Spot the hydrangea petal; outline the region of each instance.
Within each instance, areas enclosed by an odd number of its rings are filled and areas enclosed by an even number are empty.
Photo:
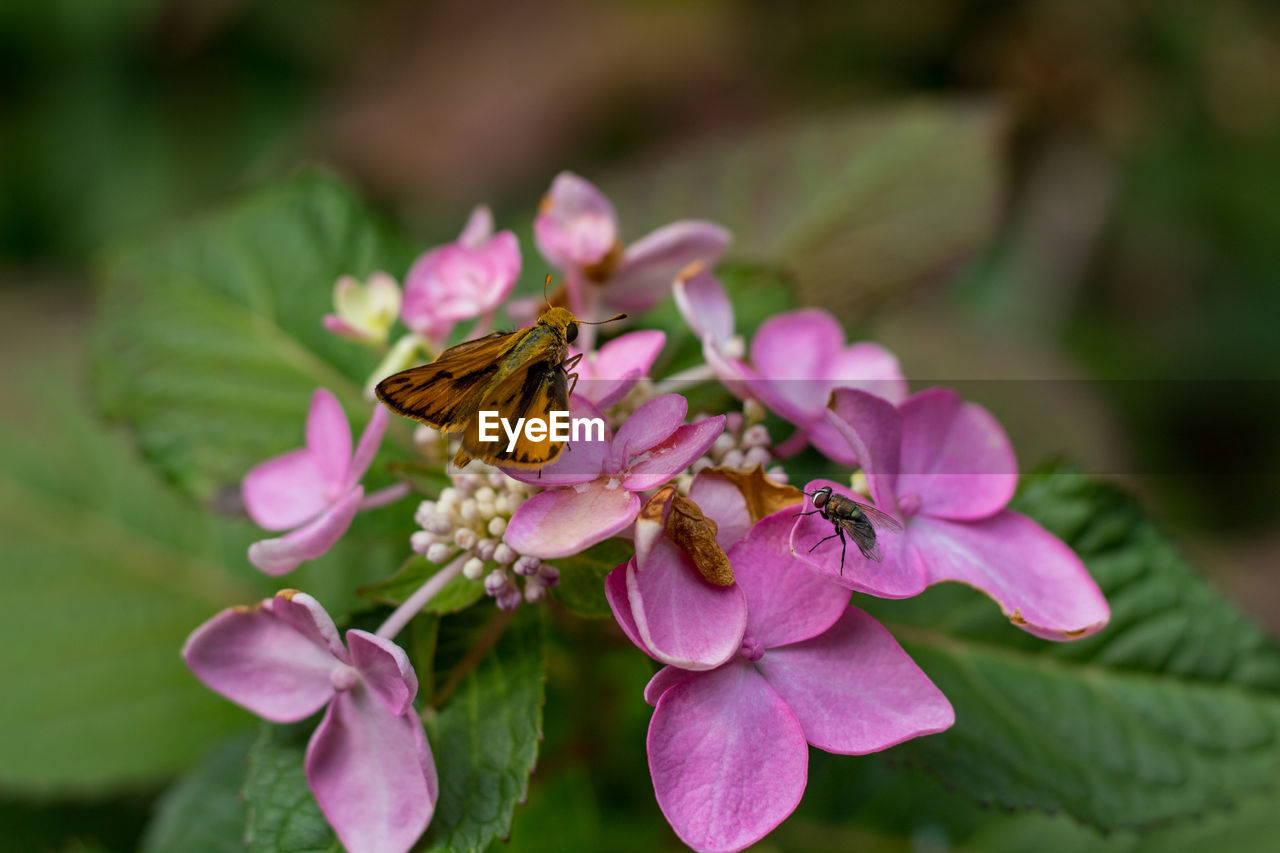
[[[802,642],[769,649],[756,666],[799,720],[809,744],[830,752],[844,754],[864,754],[879,751],[914,737],[943,731],[954,723],[954,712],[943,694],[916,665],[885,628],[864,612],[850,605],[828,631]]]
[[[694,477],[689,492],[689,498],[697,503],[703,514],[716,522],[717,528],[716,543],[726,551],[734,544],[746,536],[751,524],[751,519],[745,498],[737,486],[730,480],[713,472],[703,471]]]
[[[352,437],[348,420],[335,395],[326,389],[319,388],[313,394],[306,423],[306,445],[322,477],[332,488],[336,488],[344,480],[352,453]]]
[[[645,701],[652,706],[656,706],[663,693],[672,687],[694,676],[692,672],[668,665],[661,668],[647,683],[643,693]]]
[[[1011,442],[1004,430],[988,410],[975,404],[963,402],[955,392],[941,387],[918,392],[900,406],[903,425],[901,468],[897,485],[898,495],[914,493],[920,497],[920,511],[927,514],[956,520],[982,518],[1004,509],[1017,487],[1017,464]]]
[[[482,246],[493,233],[494,221],[491,209],[487,205],[481,204],[473,208],[460,234],[457,242],[471,249],[476,249]]]
[[[727,551],[735,578],[745,593],[748,611],[747,633],[767,648],[803,640],[821,633],[831,626],[843,611],[849,600],[849,590],[834,583],[815,572],[791,553],[788,539],[797,507],[788,507],[762,519],[753,527],[747,537]]]
[[[854,388],[865,391],[897,405],[907,398],[908,386],[897,357],[881,345],[869,342],[860,342],[843,349],[827,366],[826,376],[832,380],[832,387]]]
[[[547,559],[572,555],[621,531],[632,523],[640,507],[640,499],[624,488],[608,488],[604,483],[594,482],[539,493],[521,505],[513,515],[504,535],[507,544],[521,554]]]
[[[852,389],[837,389],[832,393],[831,412],[827,414],[827,421],[846,438],[866,477],[870,494],[876,507],[897,517],[897,480],[900,467],[902,440],[902,420],[896,408],[886,401],[866,392]]]
[[[695,671],[711,669],[724,663],[740,651],[748,616],[747,602],[739,586],[718,587],[705,580],[682,551],[666,538],[656,541],[643,566],[633,560],[626,571],[626,587],[637,632],[648,652],[662,662]]]
[[[317,558],[327,552],[342,536],[350,526],[364,493],[363,487],[357,486],[343,496],[313,521],[281,537],[252,543],[248,552],[249,560],[263,572],[273,575],[281,575],[291,571],[304,561]]]
[[[600,262],[618,241],[616,219],[611,203],[594,185],[577,175],[568,171],[558,174],[543,201],[534,223],[535,239],[540,251],[552,266],[562,270],[571,265],[588,266]]]
[[[376,405],[370,420],[362,434],[351,461],[344,489],[348,489],[355,486],[363,477],[373,460],[381,444],[389,422],[389,412],[383,405]]]
[[[643,460],[631,465],[623,483],[628,489],[640,491],[656,487],[676,476],[705,453],[725,429],[726,419],[725,415],[718,415],[689,425],[681,426],[662,443],[648,449]]]
[[[584,418],[600,418],[604,423],[604,441],[582,440],[569,443],[555,461],[537,470],[503,469],[506,474],[522,482],[545,488],[575,485],[589,482],[599,477],[610,454],[612,438],[607,420],[596,406],[587,398],[575,393],[570,399],[570,415],[571,419]]]
[[[344,663],[349,663],[349,656],[336,627],[331,617],[318,600],[309,594],[293,590],[283,590],[262,604],[265,608],[273,612],[277,617],[316,644],[327,648],[334,658]]]
[[[287,530],[298,526],[313,518],[329,504],[326,494],[330,486],[316,464],[310,451],[304,447],[271,458],[260,463],[250,470],[242,482],[241,493],[246,510],[254,522],[266,530]]]
[[[673,293],[676,305],[685,321],[699,338],[721,344],[729,340],[733,336],[735,322],[732,304],[722,284],[709,270],[706,265],[700,264],[694,268],[682,273],[676,280]]]
[[[760,325],[751,342],[750,349],[751,362],[761,377],[766,380],[761,389],[767,399],[760,400],[785,417],[796,422],[814,419],[827,407],[831,384],[825,379],[830,361],[840,354],[844,346],[844,332],[837,320],[824,309],[807,308],[776,315]]]
[[[590,384],[585,393],[599,408],[606,408],[626,395],[640,378],[646,375],[665,344],[666,334],[658,330],[643,330],[621,335],[600,347],[590,368]]]
[[[604,295],[608,303],[624,310],[645,311],[667,296],[679,272],[692,263],[700,261],[713,266],[724,253],[730,241],[730,232],[715,223],[697,220],[682,220],[663,226],[627,246],[619,265],[605,286]]]
[[[684,422],[687,411],[687,400],[679,394],[665,394],[649,400],[636,409],[619,428],[614,438],[610,455],[619,466],[625,465],[630,458],[649,450],[671,436]]]
[[[912,519],[909,534],[924,560],[930,585],[951,579],[978,588],[995,600],[1012,623],[1035,635],[1050,640],[1072,640],[1087,636],[1105,627],[1110,615],[1108,604],[1081,560],[1067,545],[1026,516],[1007,510],[977,521],[960,522],[921,516]]]
[[[303,719],[318,711],[333,695],[329,674],[340,663],[324,644],[297,631],[264,605],[252,608],[230,608],[219,613],[195,630],[185,643],[182,654],[187,666],[208,687],[266,719],[276,722],[291,722]]]
[[[649,727],[647,746],[650,769],[659,806],[680,839],[698,851],[738,851],[764,837],[793,812],[802,797],[807,780],[808,751],[801,726],[789,708],[750,665],[740,662],[687,679],[665,691],[658,702]]]
[[[429,823],[435,806],[435,772],[420,720],[412,709],[395,716],[369,691],[359,687],[336,695],[310,742],[306,757],[306,775],[319,806],[349,853],[405,853],[413,846]]]
[[[615,567],[605,578],[605,594],[616,621],[631,642],[647,654],[651,655],[639,633],[632,610],[627,588],[627,568],[633,560]]]
[[[789,541],[793,553],[825,578],[846,588],[883,598],[905,598],[920,594],[927,585],[925,570],[908,534],[877,528],[876,542],[883,560],[877,561],[864,558],[849,534],[845,532],[846,546],[842,549],[839,537],[821,541],[835,533],[834,523],[817,513],[799,517],[791,530]],[[811,494],[823,487],[831,487],[834,493],[865,503],[865,499],[844,486],[829,480],[814,480],[804,488],[809,496],[800,510],[806,513],[814,511]]]
[[[366,685],[386,706],[389,712],[398,716],[408,709],[417,691],[418,684],[416,674],[405,652],[392,641],[358,629],[347,631],[347,642],[352,663]]]

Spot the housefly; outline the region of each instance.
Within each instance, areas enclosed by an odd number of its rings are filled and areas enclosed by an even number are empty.
[[[810,554],[825,541],[839,537],[842,546],[840,574],[842,575],[847,545],[846,532],[855,543],[864,557],[878,562],[883,559],[877,542],[876,527],[896,533],[902,531],[902,525],[895,519],[872,506],[833,492],[832,487],[822,487],[810,495],[815,509],[809,512],[797,513],[797,517],[817,513],[833,524],[834,532],[816,543],[808,550]]]

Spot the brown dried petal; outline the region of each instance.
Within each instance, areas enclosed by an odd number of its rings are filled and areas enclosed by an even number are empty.
[[[751,469],[724,467],[716,467],[707,469],[701,473],[726,477],[743,495],[752,524],[786,507],[793,506],[803,502],[804,493],[794,486],[782,484],[772,480],[765,474],[762,465],[758,464]]]
[[[734,583],[733,572],[726,554],[716,542],[718,527],[715,521],[704,516],[697,504],[688,498],[677,495],[673,500],[666,530],[667,537],[689,556],[698,570],[707,581],[716,585],[726,587]]]

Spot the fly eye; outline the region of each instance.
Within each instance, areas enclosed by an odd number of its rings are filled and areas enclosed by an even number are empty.
[[[574,342],[578,334],[578,326],[576,322],[570,322],[566,328],[566,341],[570,343]]]
[[[813,504],[815,508],[820,508],[826,505],[827,502],[830,495],[830,490],[824,487],[824,488],[813,494]]]

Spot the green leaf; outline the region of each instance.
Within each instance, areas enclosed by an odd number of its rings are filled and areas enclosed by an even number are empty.
[[[227,210],[154,243],[121,252],[110,262],[101,291],[95,385],[102,407],[109,416],[132,425],[146,457],[190,493],[210,501],[263,458],[299,446],[309,398],[316,387],[327,387],[339,396],[354,421],[365,422],[372,409],[359,390],[378,357],[365,348],[323,330],[322,317],[331,310],[333,282],[343,273],[362,277],[379,268],[401,276],[409,259],[349,189],[328,177],[306,174],[257,193]],[[407,426],[393,429],[407,437]]]
[[[983,245],[992,232],[1000,196],[999,115],[994,109],[969,103],[919,102],[908,105],[769,127],[756,132],[694,142],[603,181],[630,236],[676,219],[708,218],[728,226],[734,234],[729,258],[779,266],[794,277],[804,303],[824,305],[845,316],[871,299],[945,270]]]
[[[175,497],[115,434],[85,420],[83,409],[70,399],[27,394],[25,417],[40,429],[0,425],[0,583],[11,606],[0,624],[0,728],[21,735],[0,738],[0,786],[14,790],[69,793],[159,782],[191,765],[214,743],[249,724],[250,716],[200,684],[184,665],[178,652],[189,632],[221,608],[262,598],[268,589],[243,558],[254,533],[245,525],[216,519]]]
[[[249,768],[243,791],[247,812],[245,837],[249,853],[332,853],[343,849],[319,808],[307,784],[304,765],[307,737],[312,728],[307,724],[284,726],[263,724],[258,737],[249,752]]]
[[[879,617],[954,704],[957,720],[951,731],[902,744],[894,754],[929,768],[950,784],[986,802],[1063,811],[1101,829],[1149,824],[1202,813],[1275,781],[1280,758],[1280,652],[1263,633],[1203,583],[1134,504],[1114,489],[1079,475],[1059,473],[1030,479],[1014,504],[1070,544],[1084,559],[1112,605],[1112,622],[1102,633],[1074,643],[1050,644],[1011,627],[990,600],[960,585],[944,585],[910,601],[886,602],[859,597],[857,602]]]
[[[509,832],[515,804],[526,797],[529,775],[535,764],[542,730],[545,672],[544,639],[540,613],[534,607],[521,607],[513,618],[503,613],[494,618],[492,608],[478,607],[441,620],[435,679],[441,694],[448,697],[441,711],[427,719],[427,729],[440,780],[440,796],[423,848],[435,851],[480,851]],[[495,641],[494,631],[505,628]]]
[[[362,587],[358,591],[361,596],[377,603],[397,606],[406,600],[443,567],[430,562],[424,557],[417,555],[409,558],[393,576],[377,583]],[[423,612],[434,613],[452,613],[466,608],[484,596],[483,579],[471,580],[459,574],[448,582],[426,605]]]
[[[208,757],[174,784],[157,802],[155,814],[147,828],[140,847],[141,853],[243,853],[246,810],[241,794],[248,766],[248,753],[254,738],[242,734],[220,744]]]
[[[597,544],[571,557],[555,560],[554,564],[560,570],[560,583],[552,590],[552,594],[559,603],[576,615],[589,618],[609,618],[613,614],[604,593],[605,578],[615,567],[630,560],[634,553],[634,546],[625,540],[614,538]]]

